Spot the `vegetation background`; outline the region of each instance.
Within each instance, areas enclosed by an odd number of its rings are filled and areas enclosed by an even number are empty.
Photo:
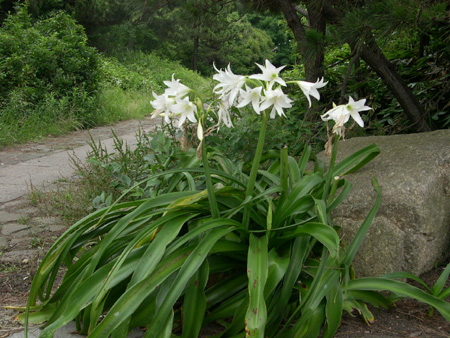
[[[254,259],[268,261],[251,255],[249,248],[271,248],[272,260],[281,262],[291,254],[278,249],[281,242],[293,250],[305,248],[304,259],[311,258],[306,273],[313,277],[310,291],[294,290],[295,299],[305,291],[321,317],[305,336],[318,336],[326,314],[340,319],[343,308],[325,307],[324,297],[328,279],[333,280],[336,296],[349,285],[340,283],[349,278],[351,261],[364,236],[363,231],[346,254],[344,270],[335,256],[342,249],[328,213],[345,197],[341,194],[333,201],[338,187],[346,187],[344,180],[331,184],[344,168],[324,172],[324,167],[317,162],[313,174],[305,172],[313,148],[319,149],[327,139],[326,130],[318,116],[336,103],[341,104],[350,96],[356,99],[366,98],[374,109],[363,117],[368,128],[354,127],[346,136],[419,132],[449,127],[450,6],[447,1],[431,0],[332,1],[322,0],[215,0],[81,0],[77,1],[41,0],[18,1],[0,0],[0,146],[8,145],[128,118],[140,118],[151,113],[152,92],[161,92],[163,82],[173,75],[202,94],[211,90],[213,66],[222,68],[230,64],[235,73],[250,74],[258,70],[254,62],[263,63],[266,58],[277,66],[285,66],[284,78],[315,80],[323,77],[330,83],[322,93],[322,100],[309,109],[303,95],[292,91],[295,102],[282,126],[279,120],[270,121],[266,136],[266,148],[261,169],[267,173],[258,186],[274,185],[274,190],[265,190],[253,213],[248,212],[242,189],[232,188],[232,195],[225,189],[218,204],[208,195],[193,195],[182,208],[191,216],[172,225],[180,229],[189,222],[186,234],[204,221],[215,205],[222,215],[231,212],[225,223],[238,229],[242,205],[244,218],[263,229],[264,235],[249,234],[246,228],[227,245],[239,243],[239,273],[235,278],[245,289],[247,282],[243,262]],[[90,204],[79,209],[100,216],[105,207],[117,208],[120,220],[139,215],[141,203],[175,193],[163,203],[177,201],[172,197],[207,190],[214,196],[211,182],[205,181],[209,153],[212,170],[223,169],[225,178],[246,187],[258,131],[255,115],[236,111],[233,129],[221,128],[221,133],[208,137],[208,149],[204,146],[203,167],[199,171],[195,150],[183,154],[177,146],[179,132],[169,126],[151,137],[139,133],[137,150],[124,149],[118,139],[115,154],[109,154],[99,145],[93,144],[89,166],[79,168],[86,187],[98,189],[88,197]],[[92,238],[108,252],[103,261],[113,262],[117,251],[99,238],[112,238],[122,230],[112,221],[92,230],[89,217],[77,224],[87,231],[88,237],[74,237],[81,245],[68,243],[65,262],[71,269],[69,275],[76,276],[84,263],[90,260],[90,252],[77,263],[71,264],[76,252]],[[289,221],[311,216],[319,221],[310,232],[320,238],[320,230],[334,238],[326,246],[313,240],[306,247],[291,229],[304,230]],[[450,289],[442,290],[450,272],[450,264],[427,296],[416,290],[410,292],[410,297],[429,300],[449,319],[448,303],[437,302],[433,297],[448,297]],[[143,232],[142,241],[128,243],[128,238],[139,239],[141,229],[152,232],[159,210],[149,211],[149,218],[132,229],[127,240],[113,244],[131,252],[136,243],[150,243],[151,233]],[[104,291],[100,289],[93,306],[73,308],[73,318],[83,316],[83,330],[87,332],[86,318],[95,326],[104,304]],[[273,219],[280,224],[280,215],[286,215],[286,224],[278,226],[289,235],[275,244],[269,242],[272,223],[272,206],[275,212]],[[38,272],[31,291],[31,301],[47,277],[45,269]],[[198,274],[206,287],[209,266],[198,260]],[[77,189],[61,193],[70,202],[61,203],[52,195],[57,204],[73,206]],[[271,330],[275,334],[282,319],[275,310],[271,316]],[[303,330],[305,321],[312,322],[308,308],[293,329]],[[174,304],[192,275],[185,274],[173,298]],[[363,225],[366,230],[378,207],[381,192],[377,190],[377,204]],[[97,269],[96,254],[88,269],[110,275],[106,269]],[[280,157],[283,153],[281,170],[266,160]],[[200,174],[179,179],[183,168]],[[304,191],[306,204],[297,206],[298,191]],[[115,207],[114,199],[126,191],[124,203]],[[55,275],[63,258],[50,251],[56,258]],[[69,292],[67,304],[75,304],[78,298]],[[387,290],[397,289],[397,282],[385,282]],[[191,221],[192,209],[205,214]],[[389,306],[391,300],[377,297],[376,302]],[[366,148],[368,161],[378,150]],[[303,268],[303,263],[293,262],[290,269]],[[255,299],[264,299],[262,284]],[[364,312],[366,304],[358,301],[356,308]],[[64,292],[60,292],[54,299],[57,307]],[[259,271],[262,277],[269,267],[261,265]],[[124,332],[131,326],[125,321],[120,325]],[[197,284],[193,283],[188,294],[195,294]],[[211,225],[221,227],[213,214]],[[69,277],[62,288],[73,286]],[[282,188],[281,198],[271,198]],[[117,289],[114,296],[123,295],[123,289]],[[328,336],[340,323],[336,320]],[[290,280],[295,284],[300,271]],[[226,285],[221,288],[227,292],[232,289]],[[191,319],[201,325],[201,318]],[[300,310],[301,303],[290,319]],[[337,269],[325,269],[327,264]],[[327,262],[328,250],[332,259]]]
[[[152,89],[156,91],[173,72],[188,85],[200,88],[209,88],[213,62],[219,68],[231,63],[234,73],[248,74],[257,70],[255,63],[270,59],[275,66],[286,65],[285,77],[305,78],[311,82],[323,76],[328,82],[322,103],[307,111],[304,100],[299,98],[290,113],[296,117],[287,134],[294,136],[288,142],[309,141],[308,134],[319,132],[318,114],[331,107],[332,102],[341,103],[349,96],[367,98],[374,110],[364,117],[368,126],[365,131],[355,128],[354,133],[390,134],[448,128],[450,121],[449,107],[450,25],[448,1],[425,0],[339,1],[244,0],[240,1],[182,0],[151,1],[137,0],[84,0],[80,1],[34,0],[22,1],[2,0],[0,6],[0,144],[4,145],[123,119],[142,116],[151,112],[150,102]],[[253,122],[242,119],[239,134],[245,138],[246,127]]]

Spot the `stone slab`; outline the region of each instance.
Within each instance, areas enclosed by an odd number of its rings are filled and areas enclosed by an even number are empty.
[[[36,258],[42,255],[43,255],[43,251],[39,249],[34,249],[30,250],[23,250],[11,251],[3,253],[0,257],[0,262],[3,263],[18,263],[25,264],[32,261],[35,261]]]
[[[5,158],[5,165],[0,166],[0,205],[29,193],[30,187],[35,186],[39,187],[43,186],[47,186],[59,178],[72,176],[75,170],[72,164],[71,157],[75,157],[82,161],[86,160],[87,154],[92,148],[87,144],[90,140],[89,134],[83,130],[83,135],[76,141],[70,139],[76,137],[76,132],[66,136],[67,140],[63,137],[59,138],[59,143],[66,142],[73,146],[73,150],[67,151],[70,147],[63,147],[64,149],[55,149],[58,147],[52,147],[53,152],[45,151],[48,146],[38,147],[28,145],[24,150],[18,153],[8,151],[4,152],[0,152],[0,155]],[[146,133],[160,123],[160,119],[153,120],[149,119],[141,124],[139,121],[127,122],[128,129],[123,130],[119,125],[113,127],[116,133],[124,143],[132,148],[136,145],[136,133],[140,125]],[[114,149],[114,138],[110,128],[98,128],[99,132],[94,129],[90,130],[92,137],[95,141],[102,140],[102,145],[106,147],[110,151]],[[25,152],[30,151],[29,157]],[[61,143],[57,146],[61,148]],[[120,132],[117,132],[119,127]]]
[[[72,322],[56,331],[53,337],[56,338],[80,338],[85,336],[76,333],[76,327],[74,322]],[[138,329],[134,329],[126,338],[139,338],[144,337],[145,333]],[[33,328],[28,334],[28,338],[38,338],[41,331],[39,328]],[[20,333],[13,334],[10,338],[24,338],[24,332],[18,332]]]
[[[418,275],[431,269],[436,263],[450,255],[450,130],[440,130],[435,132],[415,134],[356,138],[343,141],[339,143],[338,161],[350,155],[356,151],[372,143],[377,144],[381,151],[380,155],[359,171],[346,177],[354,186],[347,199],[333,212],[334,223],[342,226],[344,241],[349,243],[374,203],[376,195],[371,185],[371,176],[375,175],[383,192],[383,196],[381,206],[355,260],[355,267],[358,275],[372,276],[395,271],[408,271]]]
[[[25,230],[27,230],[31,227],[28,225],[21,224],[15,223],[9,223],[11,224],[7,224],[3,225],[2,230],[2,234],[5,235],[13,235]]]
[[[12,221],[17,221],[21,216],[20,214],[7,212],[8,211],[1,210],[0,213],[0,223],[4,224]]]
[[[8,246],[8,242],[7,238],[3,237],[0,236],[0,251],[7,249],[9,245]]]
[[[39,226],[55,225],[62,222],[61,221],[58,217],[38,217],[34,219]]]

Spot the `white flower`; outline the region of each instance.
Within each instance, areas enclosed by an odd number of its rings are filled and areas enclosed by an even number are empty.
[[[219,109],[217,113],[218,114],[219,124],[223,121],[223,122],[226,126],[230,128],[233,127],[229,111],[229,105],[228,101],[223,101],[219,102]]]
[[[260,114],[260,105],[262,98],[261,93],[262,89],[261,85],[260,87],[253,88],[253,89],[246,86],[246,90],[245,91],[241,89],[240,94],[241,99],[242,97],[242,101],[236,106],[239,108],[243,107],[250,103],[251,101],[253,108],[257,114]]]
[[[171,97],[165,93],[161,95],[157,95],[157,94],[153,92],[153,97],[154,95],[155,100],[150,102],[151,104],[155,109],[155,110],[152,115],[152,118],[156,117],[156,115],[158,115],[162,112],[164,112],[164,120],[166,123],[170,123],[170,121],[169,117],[174,113],[173,109],[175,104],[176,104],[176,100],[175,97]]]
[[[270,118],[274,120],[276,111],[279,115],[285,117],[283,110],[283,108],[288,108],[292,107],[292,100],[285,94],[283,92],[280,87],[274,90],[270,89],[264,91],[264,100],[261,104],[260,109],[261,111],[273,106],[272,110],[270,114]]]
[[[183,98],[185,99],[179,99],[175,105],[173,107],[173,113],[182,115],[179,118],[179,119],[177,127],[180,128],[182,127],[187,117],[191,122],[197,122],[195,115],[197,111],[197,107],[194,103],[190,101],[188,97]]]
[[[355,102],[351,96],[347,104],[343,105],[336,106],[321,116],[322,121],[334,120],[336,123],[333,128],[333,132],[341,136],[345,128],[344,124],[349,120],[350,116],[354,119],[356,123],[362,127],[364,126],[364,122],[359,114],[360,111],[364,111],[372,109],[371,107],[365,105],[366,99],[362,99]]]
[[[233,105],[238,95],[240,90],[245,83],[245,77],[240,75],[235,75],[231,70],[230,66],[229,64],[225,71],[219,70],[214,66],[215,69],[218,73],[213,76],[213,79],[219,82],[214,88],[214,93],[218,94],[220,95],[220,99],[224,101],[227,100],[231,106]]]
[[[169,88],[166,88],[165,93],[170,96],[173,96],[177,98],[181,98],[188,94],[190,90],[190,88],[180,83],[180,80],[174,78],[174,74],[172,74],[172,80],[170,81],[164,81],[164,84]]]
[[[201,141],[203,140],[203,127],[201,123],[202,122],[198,123],[197,134],[198,139]]]
[[[317,89],[324,87],[328,82],[324,82],[324,81],[323,77],[320,81],[318,80],[314,83],[303,81],[295,81],[302,91],[308,100],[310,108],[311,106],[311,101],[310,96],[314,97],[318,100],[320,100],[320,95]]]
[[[263,73],[261,74],[255,74],[250,76],[249,78],[256,79],[269,82],[269,87],[270,89],[272,85],[275,81],[276,82],[283,86],[287,86],[286,85],[285,81],[281,78],[279,77],[279,73],[284,67],[284,66],[277,68],[273,65],[267,60],[265,62],[265,67],[261,65],[257,64],[257,66],[261,69]]]

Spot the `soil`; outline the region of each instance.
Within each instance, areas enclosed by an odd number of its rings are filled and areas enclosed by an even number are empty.
[[[23,233],[19,236],[11,235],[8,239],[8,246],[0,248],[1,254],[6,255],[11,251],[24,253],[25,258],[10,260],[0,260],[0,338],[7,337],[16,332],[23,330],[23,326],[15,320],[16,312],[3,306],[25,306],[33,275],[39,261],[54,241],[64,230],[65,224],[59,219],[54,219],[43,229],[40,220],[47,218],[53,219],[41,210],[30,205],[29,199],[25,196],[10,202],[8,207],[2,206],[3,211],[13,214],[26,215],[22,222],[27,224],[27,233]],[[371,309],[376,321],[368,327],[355,312],[354,316],[344,313],[341,326],[335,337],[358,338],[365,337],[369,338],[410,337],[425,337],[432,338],[445,337],[450,338],[450,324],[436,310],[433,316],[428,315],[428,307],[413,300],[403,300],[398,302],[396,307],[392,309]],[[56,140],[52,138],[42,141],[38,144],[28,144],[9,148],[3,153],[2,162],[10,164],[23,160],[24,154],[31,158],[38,156],[45,156],[42,149],[55,149],[56,145],[59,149],[68,149],[63,144],[67,144],[72,147],[80,143],[80,139],[84,137],[77,132]],[[437,267],[420,277],[429,285],[434,285],[444,267]],[[201,337],[207,337],[217,332],[217,328],[211,327]],[[125,123],[121,129],[128,128]]]

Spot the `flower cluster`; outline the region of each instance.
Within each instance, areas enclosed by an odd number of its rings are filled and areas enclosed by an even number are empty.
[[[155,109],[153,113],[153,118],[161,113],[164,113],[164,119],[166,123],[170,123],[170,117],[176,115],[180,115],[177,126],[181,128],[186,120],[186,118],[192,122],[197,122],[196,116],[197,110],[197,106],[189,99],[188,95],[191,91],[190,88],[180,83],[180,79],[175,79],[173,74],[171,81],[164,81],[164,83],[167,87],[164,93],[160,95],[153,93],[155,100],[150,102]]]
[[[362,127],[364,126],[364,122],[359,114],[360,111],[364,111],[372,109],[371,107],[365,105],[366,100],[362,99],[355,102],[351,96],[348,103],[343,105],[336,106],[321,116],[322,121],[327,121],[332,120],[336,122],[332,130],[334,134],[341,136],[345,136],[345,128],[344,124],[348,121],[351,116],[358,125]]]
[[[276,67],[266,60],[264,65],[256,64],[261,69],[261,73],[248,76],[233,74],[230,65],[224,70],[214,67],[217,73],[212,78],[219,83],[212,89],[218,97],[205,109],[203,102],[200,98],[192,102],[190,97],[196,96],[195,92],[183,84],[172,75],[172,81],[163,81],[167,87],[164,93],[160,95],[153,93],[155,100],[150,102],[155,109],[153,116],[164,114],[164,119],[167,124],[173,116],[179,116],[177,125],[180,129],[187,119],[192,122],[200,121],[197,129],[199,140],[203,139],[203,123],[210,112],[215,112],[218,118],[218,124],[224,124],[229,127],[233,127],[230,111],[232,107],[241,108],[251,104],[254,111],[259,115],[265,111],[269,113],[269,117],[273,119],[277,116],[285,117],[284,109],[292,108],[292,101],[282,90],[289,84],[296,84],[306,97],[311,107],[311,96],[320,101],[320,94],[318,90],[327,84],[322,78],[314,83],[303,81],[284,81],[279,74],[284,67]],[[335,124],[333,130],[334,134],[344,135],[345,129],[344,124],[348,121],[350,116],[361,126],[365,124],[359,115],[360,111],[372,109],[365,105],[365,100],[354,101],[350,96],[349,104],[337,106],[320,116],[323,121],[334,120]]]
[[[263,73],[248,76],[236,75],[232,72],[229,65],[224,71],[216,68],[217,74],[213,75],[213,79],[219,82],[214,89],[214,93],[218,95],[222,105],[227,106],[231,106],[236,105],[237,108],[241,108],[251,103],[253,110],[258,114],[267,109],[271,108],[270,114],[270,118],[275,118],[277,114],[285,118],[284,109],[292,107],[292,101],[282,90],[287,84],[279,75],[280,71],[285,67],[276,67],[266,60],[264,65],[257,64]],[[316,90],[326,85],[322,80],[313,83],[302,81],[293,81],[292,83],[297,83],[311,104],[310,95],[320,100],[320,93]],[[219,118],[229,121],[228,116],[219,115]],[[227,114],[223,110],[221,114]]]

